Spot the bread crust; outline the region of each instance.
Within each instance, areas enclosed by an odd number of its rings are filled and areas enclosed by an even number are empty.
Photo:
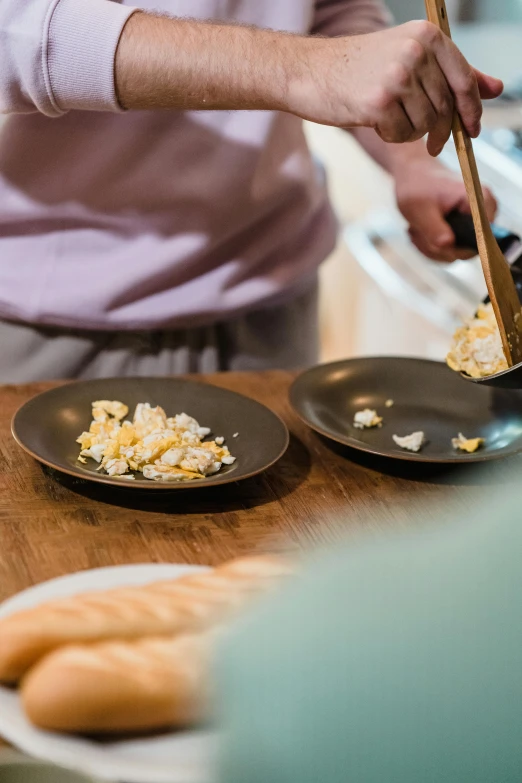
[[[207,631],[203,633],[173,637],[151,637],[130,641],[112,641],[89,645],[73,645],[59,648],[41,660],[22,681],[21,696],[24,709],[31,722],[42,729],[67,733],[99,734],[148,731],[167,728],[182,728],[199,722],[207,712],[210,658],[216,631]]]

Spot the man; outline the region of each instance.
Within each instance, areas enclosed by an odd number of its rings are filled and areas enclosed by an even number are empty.
[[[457,256],[453,236],[442,216],[456,206],[466,209],[465,189],[430,158],[421,138],[428,133],[428,151],[435,156],[449,138],[454,105],[472,136],[479,134],[482,98],[498,96],[502,83],[473,70],[452,43],[425,21],[386,30],[386,12],[373,0],[162,0],[161,9],[172,17],[147,14],[148,0],[138,9],[110,0],[2,0],[0,7],[0,110],[10,114],[0,138],[0,382],[22,382],[43,378],[144,374],[308,365],[317,359],[316,268],[334,247],[336,226],[323,183],[312,163],[302,132],[302,118],[353,129],[360,141],[395,177],[399,203],[417,246],[436,259],[451,260]],[[488,194],[488,212],[493,217],[495,200]]]

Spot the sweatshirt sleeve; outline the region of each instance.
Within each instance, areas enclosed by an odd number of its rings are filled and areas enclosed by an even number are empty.
[[[351,35],[369,33],[384,29],[392,23],[392,17],[385,5],[378,0],[316,0],[315,6],[316,10],[313,24],[312,33],[329,36]]]
[[[0,113],[23,113],[40,112],[51,117],[57,117],[73,109],[104,111],[119,111],[114,82],[114,58],[121,33],[126,22],[135,9],[110,0],[0,0]]]

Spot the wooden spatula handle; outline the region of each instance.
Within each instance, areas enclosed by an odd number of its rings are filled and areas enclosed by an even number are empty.
[[[450,27],[445,4],[445,0],[425,0],[425,3],[428,20],[438,27],[451,39]]]
[[[471,140],[457,112],[455,110],[452,126],[453,136],[460,165],[473,216],[474,222],[480,221],[482,232],[491,233],[490,225],[486,211],[482,189]],[[446,9],[445,0],[425,0],[428,20],[437,26],[451,39],[451,33]]]

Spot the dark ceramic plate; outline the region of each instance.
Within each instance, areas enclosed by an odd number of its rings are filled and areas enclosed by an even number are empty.
[[[159,490],[192,489],[234,482],[260,473],[276,462],[285,453],[289,438],[286,426],[274,413],[259,403],[242,395],[210,385],[176,378],[122,378],[118,379],[99,379],[68,384],[40,394],[23,405],[13,418],[12,433],[21,447],[37,460],[57,470],[79,478],[121,487]],[[77,461],[79,449],[76,439],[83,431],[88,429],[91,421],[91,402],[99,399],[119,400],[128,405],[132,415],[136,403],[143,402],[162,406],[169,417],[183,411],[196,418],[202,426],[212,427],[211,437],[223,436],[231,452],[237,459],[232,466],[223,466],[220,472],[208,478],[178,483],[158,482],[137,477],[135,481],[113,478],[96,471],[97,463],[89,459],[85,465]]]
[[[302,374],[294,383],[290,392],[291,403],[302,420],[320,434],[353,448],[381,456],[412,461],[446,463],[486,461],[522,452],[522,392],[468,384],[443,363],[418,359],[385,357],[354,359],[318,366]],[[365,408],[375,409],[385,419],[381,428],[359,430],[353,427],[354,413]],[[392,435],[404,436],[419,430],[423,430],[428,441],[419,453],[404,451],[393,442]],[[468,438],[485,437],[485,445],[472,455],[454,450],[450,441],[461,432]],[[394,401],[393,407],[385,408],[388,398]]]

